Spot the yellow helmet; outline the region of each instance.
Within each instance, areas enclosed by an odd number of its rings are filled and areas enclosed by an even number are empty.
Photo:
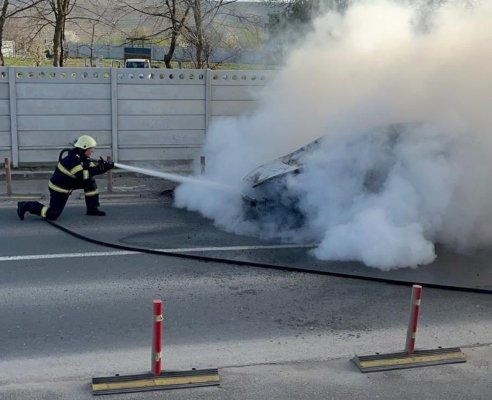
[[[81,135],[77,140],[74,145],[75,147],[83,149],[94,148],[97,144],[95,140],[91,136],[87,135]]]

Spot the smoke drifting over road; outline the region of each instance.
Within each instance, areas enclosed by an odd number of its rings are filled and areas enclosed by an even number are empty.
[[[241,197],[184,183],[176,192],[176,205],[202,212],[222,228],[239,233],[282,237],[288,240],[317,241],[316,257],[327,260],[359,260],[370,266],[386,269],[427,264],[434,260],[436,242],[462,252],[492,244],[492,62],[492,6],[484,5],[471,8],[450,4],[434,12],[425,31],[419,28],[422,14],[411,8],[391,1],[361,1],[352,6],[343,16],[329,12],[315,21],[315,28],[301,48],[291,53],[285,66],[265,90],[257,113],[252,116],[221,121],[210,127],[204,153],[207,159],[207,179],[235,186],[240,185],[244,175],[257,166],[288,153],[320,136],[326,136],[320,147],[308,157],[303,173],[288,179],[288,189],[302,198],[299,206],[306,216],[306,225],[300,230],[282,230],[281,221],[258,225],[243,218]],[[424,124],[416,124],[391,141],[381,128],[391,123],[418,122]],[[373,173],[380,178],[376,189],[368,190],[365,181]]]

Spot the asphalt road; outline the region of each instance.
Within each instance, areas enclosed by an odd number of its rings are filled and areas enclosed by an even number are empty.
[[[222,385],[217,388],[202,388],[113,396],[118,399],[351,399],[355,398],[380,399],[490,399],[492,350],[492,299],[490,295],[456,292],[425,288],[416,347],[426,349],[461,346],[468,359],[467,363],[366,374],[360,373],[350,360],[353,356],[401,351],[405,341],[410,295],[410,288],[365,281],[179,259],[145,254],[127,254],[81,241],[62,232],[33,216],[27,216],[25,221],[17,220],[13,203],[1,203],[0,212],[0,399],[92,399],[89,383],[92,377],[142,373],[149,370],[153,298],[165,300],[164,339],[164,368],[171,370],[219,367]],[[224,233],[196,214],[173,210],[166,202],[149,200],[145,202],[106,205],[107,217],[87,218],[78,203],[71,204],[59,222],[77,228],[80,233],[121,243],[144,243],[150,233],[154,244],[159,234],[172,228],[183,233],[162,237],[162,248],[205,246],[271,246],[268,253],[284,251],[275,244]]]

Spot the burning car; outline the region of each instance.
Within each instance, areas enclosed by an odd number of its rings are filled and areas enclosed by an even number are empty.
[[[293,152],[258,167],[246,175],[243,179],[246,185],[246,190],[243,196],[244,211],[246,219],[254,219],[282,221],[285,226],[294,227],[302,225],[305,219],[299,203],[301,194],[291,189],[297,185],[289,185],[289,180],[296,179],[303,179],[304,168],[309,158],[313,153],[326,150],[323,143],[325,137],[321,137]],[[375,193],[382,189],[392,165],[395,163],[394,149],[401,138],[412,130],[416,128],[417,124],[396,124],[343,138],[345,147],[361,148],[368,149],[372,156],[364,158],[371,161],[354,166],[359,161],[343,160],[343,165],[338,167],[344,170],[352,169],[352,175],[356,175],[362,191],[369,193]],[[351,154],[359,154],[355,151]],[[361,159],[365,157],[362,153]]]
[[[303,161],[304,156],[318,148],[321,138],[312,142],[291,153],[260,166],[248,173],[243,179],[247,187],[246,192],[243,196],[245,215],[247,219],[262,219],[269,218],[278,220],[276,214],[280,212],[291,217],[294,221],[290,221],[289,225],[293,225],[302,224],[303,218],[298,206],[298,197],[287,190],[287,180],[290,176],[297,175],[302,173]]]

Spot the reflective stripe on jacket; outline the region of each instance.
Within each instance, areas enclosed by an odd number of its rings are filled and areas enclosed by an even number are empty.
[[[70,194],[72,190],[82,188],[87,180],[101,173],[95,164],[88,158],[84,154],[80,154],[80,150],[73,148],[75,149],[70,149],[65,157],[60,159],[49,183],[49,187],[57,192]]]

